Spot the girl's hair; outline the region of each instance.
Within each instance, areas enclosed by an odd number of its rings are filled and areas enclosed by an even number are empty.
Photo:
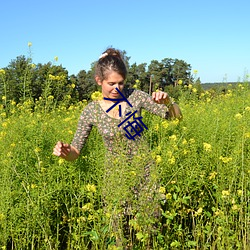
[[[113,48],[109,48],[105,51],[104,51],[100,57],[95,66],[95,76],[98,76],[100,79],[102,81],[108,77],[108,73],[111,71],[114,71],[121,75],[124,79],[125,81],[127,74],[127,70],[122,54],[119,50]]]

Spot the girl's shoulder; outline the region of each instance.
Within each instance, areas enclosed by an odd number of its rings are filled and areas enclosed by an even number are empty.
[[[135,96],[139,96],[137,95],[142,96],[147,96],[149,95],[145,92],[141,90],[130,88],[128,88],[124,90],[126,98],[133,96],[133,97]]]
[[[132,89],[127,89],[123,92],[125,92],[125,97],[130,99],[131,100],[138,100],[142,98],[144,98],[142,99],[150,97],[149,94],[146,93],[146,92],[136,89],[134,89],[130,88]]]

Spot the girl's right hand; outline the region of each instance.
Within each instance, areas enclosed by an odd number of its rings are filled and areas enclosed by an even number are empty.
[[[67,144],[60,141],[58,141],[53,150],[53,154],[59,157],[66,159],[69,154],[70,154],[71,150],[70,144]]]

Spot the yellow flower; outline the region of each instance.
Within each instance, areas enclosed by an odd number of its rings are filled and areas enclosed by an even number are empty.
[[[41,151],[42,150],[38,147],[37,147],[33,150],[37,153]]]
[[[159,193],[160,193],[164,194],[166,191],[165,187],[162,187],[162,185],[159,189]]]
[[[162,161],[162,159],[160,155],[156,155],[156,159],[155,159],[157,164],[161,163]]]
[[[172,198],[172,194],[171,193],[167,193],[166,196],[167,201],[168,200]]]
[[[4,69],[0,69],[0,75],[5,75],[5,70]]]
[[[28,42],[28,47],[31,47],[32,45],[32,43],[30,42]]]
[[[137,79],[135,81],[137,84],[141,82],[139,81],[141,80]]]
[[[73,82],[71,85],[72,90],[73,89],[75,88],[75,84]]]
[[[0,221],[5,219],[5,215],[1,213],[0,216]]]
[[[188,88],[191,89],[192,89],[193,85],[192,87],[192,84],[188,84]]]
[[[81,208],[83,212],[88,211],[90,211],[93,207],[94,206],[90,203],[87,203]]]
[[[137,89],[137,85],[135,83],[133,86],[134,89]]]
[[[62,158],[61,157],[58,161],[59,165],[62,165],[63,164],[65,160]]]
[[[232,210],[236,211],[239,210],[239,206],[236,204],[235,204],[232,206]]]
[[[186,145],[187,144],[187,140],[184,138],[182,142],[183,145]]]
[[[203,145],[204,150],[208,152],[211,152],[212,148],[211,144],[207,143],[204,142]]]
[[[177,136],[175,135],[171,135],[173,136],[169,136],[169,139],[173,141],[176,141],[177,140]]]
[[[159,124],[155,124],[154,129],[156,131],[160,130],[159,129]]]
[[[175,157],[173,155],[169,160],[168,158],[168,161],[172,166],[175,162]]]
[[[235,117],[237,120],[241,120],[242,119],[242,115],[239,113],[238,112],[235,116]]]
[[[101,92],[97,91],[96,91],[91,94],[91,98],[93,101],[102,100],[103,98],[103,96]]]
[[[168,127],[168,123],[165,119],[163,122],[162,120],[162,127],[166,129]]]
[[[191,144],[195,143],[195,139],[194,138],[190,138],[189,141],[190,145]]]
[[[48,100],[53,100],[54,98],[54,96],[50,95],[48,96]]]
[[[178,84],[181,85],[183,84],[183,81],[182,80],[178,80]]]
[[[197,216],[201,215],[203,210],[203,208],[201,206],[195,213],[194,215]]]
[[[193,93],[197,93],[197,89],[195,88],[193,88],[192,91]]]
[[[223,211],[222,211],[218,209],[214,212],[215,216],[223,215]]]
[[[196,74],[198,73],[198,70],[194,69],[196,70],[193,70],[193,73]]]
[[[223,190],[222,193],[222,197],[224,198],[230,195],[230,191],[228,190]]]
[[[237,190],[237,193],[240,197],[243,193],[243,191],[241,190]]]
[[[54,59],[54,61],[58,61],[58,56],[55,56]]]
[[[250,111],[250,107],[248,105],[245,109],[246,111]]]
[[[217,174],[217,172],[211,172],[208,178],[210,180],[215,178]]]
[[[227,163],[233,160],[232,159],[231,157],[226,157],[220,156],[219,159],[222,160],[223,163]]]
[[[91,184],[87,184],[86,188],[87,190],[88,191],[94,193],[96,192],[96,186]]]
[[[2,96],[2,100],[6,100],[6,96]]]

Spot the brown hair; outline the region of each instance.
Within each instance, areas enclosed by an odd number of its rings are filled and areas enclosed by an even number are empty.
[[[108,72],[113,71],[114,71],[121,75],[124,79],[125,81],[127,74],[127,70],[122,54],[119,50],[112,48],[108,48],[107,50],[103,52],[96,64],[95,67],[95,76],[98,76],[100,79],[102,81],[107,78]]]

